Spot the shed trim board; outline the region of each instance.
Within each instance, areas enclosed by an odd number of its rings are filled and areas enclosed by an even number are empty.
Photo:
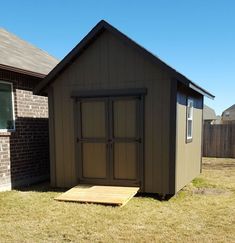
[[[169,169],[169,194],[175,194],[176,190],[176,170],[175,172],[176,166],[176,139],[177,117],[177,106],[176,108],[177,100],[177,82],[173,82],[175,81],[173,79],[171,83],[170,94],[171,98],[170,109],[171,118],[170,123],[170,134],[169,132],[170,150]]]
[[[50,153],[50,177],[51,185],[54,186],[56,185],[56,170],[55,145],[55,130],[54,111],[54,92],[52,87],[50,87],[48,91],[48,111],[50,119],[49,120],[49,131]]]
[[[80,98],[75,100],[75,128],[77,135],[76,155],[78,166],[79,183],[87,184],[108,185],[142,186],[140,187],[143,188],[144,169],[144,139],[143,135],[144,105],[144,99],[143,94],[146,94],[146,89],[132,89],[132,91],[128,93],[121,90],[117,90],[109,92],[105,90],[97,93],[103,96],[92,96],[97,92],[91,91],[86,91],[79,95]],[[93,137],[85,138],[82,133],[83,127],[82,122],[83,118],[82,111],[82,104],[87,102],[88,103],[103,102],[105,106],[105,113],[103,114],[105,117],[105,135],[103,138]],[[116,137],[114,134],[114,108],[114,102],[119,101],[124,102],[122,101],[133,101],[136,105],[135,117],[136,129],[136,133],[134,137]],[[106,153],[105,160],[106,170],[104,178],[88,177],[84,176],[84,148],[85,144],[104,144]],[[134,144],[136,157],[135,162],[136,178],[119,178],[115,177],[115,146],[119,144]],[[111,96],[108,94],[116,94],[116,96]],[[105,94],[110,96],[103,97],[104,93]]]
[[[94,90],[90,90],[76,91],[72,92],[71,97],[72,98],[86,98],[103,97],[120,96],[118,97],[125,96],[129,96],[136,95],[134,96],[142,95],[146,95],[147,93],[147,89],[145,88],[137,88],[135,89],[110,89]]]
[[[186,77],[171,67],[149,51],[134,41],[114,27],[102,19],[73,49],[72,49],[58,65],[54,68],[34,90],[35,94],[42,93],[47,88],[49,84],[53,82],[58,75],[62,73],[64,69],[76,59],[83,51],[87,49],[87,48],[100,34],[106,30],[112,33],[126,43],[132,46],[138,51],[155,63],[160,66],[165,70],[171,73],[175,79],[194,90],[203,95],[205,95],[209,98],[214,99],[214,95],[213,95],[206,90],[202,88],[198,85],[190,80]]]
[[[203,154],[203,141],[201,144],[201,154],[200,169],[200,173],[202,173],[202,166],[203,160],[202,162]],[[201,133],[201,137],[203,140],[204,136],[204,128],[202,128]],[[202,111],[202,127],[204,124],[204,116]],[[202,98],[202,104],[204,104],[204,95]]]

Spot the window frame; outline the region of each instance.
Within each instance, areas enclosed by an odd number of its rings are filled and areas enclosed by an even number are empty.
[[[11,89],[11,93],[12,107],[12,112],[13,124],[13,128],[11,129],[0,129],[0,133],[15,132],[16,128],[15,127],[15,114],[14,99],[13,84],[10,82],[8,82],[0,80],[0,84],[6,84],[10,85]]]
[[[193,123],[194,114],[193,116],[194,110],[194,101],[192,97],[187,97],[186,104],[186,143],[189,143],[193,141],[193,124],[194,122]],[[189,121],[191,121],[191,136],[189,136]],[[190,117],[188,116],[189,112],[189,110],[191,107],[191,115]],[[192,105],[193,106],[189,106],[190,102]]]

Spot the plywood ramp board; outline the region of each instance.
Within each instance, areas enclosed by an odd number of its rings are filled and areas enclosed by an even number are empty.
[[[55,198],[55,200],[64,201],[78,202],[91,203],[106,204],[110,205],[123,206],[139,191],[139,187],[131,187],[109,186],[87,185],[78,185]]]

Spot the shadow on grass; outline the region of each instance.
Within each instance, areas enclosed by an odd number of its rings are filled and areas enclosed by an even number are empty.
[[[163,195],[155,193],[137,193],[136,197],[143,198],[150,198],[160,201],[167,201],[171,199],[174,195],[166,194],[168,195]]]
[[[51,188],[49,180],[44,182],[26,186],[23,186],[15,188],[15,190],[25,192],[29,191],[33,192],[46,192],[44,193],[51,192],[60,192],[62,193],[66,191],[71,188],[58,188],[52,187]],[[151,198],[160,201],[167,201],[171,199],[174,195],[162,195],[155,193],[138,193],[137,192],[136,197],[141,198]]]
[[[50,182],[48,181],[44,181],[46,182],[43,182],[35,184],[24,186],[22,186],[14,188],[15,190],[20,191],[24,191],[24,192],[28,191],[43,192],[47,193],[48,192],[64,192],[68,190],[70,188],[55,188],[50,186]]]

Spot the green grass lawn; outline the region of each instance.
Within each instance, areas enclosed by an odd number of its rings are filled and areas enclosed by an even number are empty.
[[[235,242],[235,160],[229,159],[211,159],[207,158],[203,160],[204,164],[203,173],[174,197],[167,201],[160,201],[151,197],[135,197],[123,208],[116,207],[88,204],[58,202],[52,199],[61,192],[52,191],[48,185],[43,184],[17,191],[5,192],[0,193],[0,242],[118,242],[122,241],[143,242],[149,242],[153,241],[164,242]]]

